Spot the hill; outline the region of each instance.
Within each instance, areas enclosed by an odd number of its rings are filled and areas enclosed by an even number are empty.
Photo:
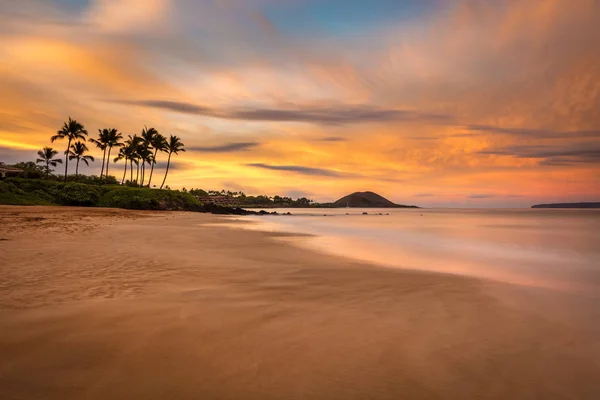
[[[367,191],[368,192],[357,192],[347,195],[331,204],[335,207],[345,207],[368,208],[419,208],[415,206],[398,205],[375,193]]]
[[[589,209],[600,208],[600,202],[583,202],[579,203],[559,203],[543,204],[533,205],[532,208],[569,208],[574,209],[572,208],[583,209]]]

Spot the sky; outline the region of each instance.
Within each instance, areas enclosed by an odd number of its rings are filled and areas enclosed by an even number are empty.
[[[172,188],[226,189],[254,194],[306,196],[318,201],[332,201],[354,191],[372,190],[398,203],[435,207],[526,207],[539,202],[600,201],[600,1],[591,0],[0,0],[0,162],[32,161],[69,116],[83,123],[93,137],[100,128],[118,128],[124,135],[140,133],[144,126],[156,128],[161,134],[180,136],[188,151],[175,157],[167,181]],[[101,161],[80,170],[98,175]],[[124,165],[115,163],[110,169],[118,176]],[[62,152],[67,143],[57,142],[51,145]],[[164,172],[164,155],[157,173]]]

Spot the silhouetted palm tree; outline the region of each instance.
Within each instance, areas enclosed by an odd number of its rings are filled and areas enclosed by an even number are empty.
[[[141,138],[136,135],[128,135],[128,139],[124,143],[124,151],[126,155],[126,161],[129,160],[130,164],[130,181],[133,185],[134,180],[133,179],[133,164],[139,165],[138,159],[139,157],[138,152],[140,145]],[[137,177],[136,182],[137,184]]]
[[[182,143],[180,138],[176,136],[171,135],[166,145],[166,150],[168,153],[168,160],[165,175],[162,183],[160,188],[162,189],[166,181],[167,176],[169,171],[171,157],[172,153],[177,154],[180,152],[185,152],[184,144]]]
[[[89,161],[95,161],[93,156],[87,155],[86,154],[89,150],[84,142],[77,142],[72,144],[70,149],[68,155],[69,160],[77,159],[76,168],[76,176],[78,176],[78,172],[79,162],[82,161],[89,166]]]
[[[102,178],[104,170],[107,150],[110,131],[109,129],[98,129],[99,134],[97,139],[91,138],[88,140],[92,143],[96,145],[96,147],[103,151],[102,168],[101,166],[100,178]]]
[[[150,149],[144,145],[143,146],[142,144],[138,150],[139,160],[141,162],[141,166],[142,172],[140,185],[142,188],[145,180],[145,164],[151,164],[152,158],[153,157],[152,153]]]
[[[117,131],[119,130],[112,128],[106,128],[99,131],[98,139],[90,139],[89,141],[95,144],[99,149],[103,150],[103,159],[100,177],[104,174],[107,178],[108,176],[110,160],[110,154],[113,147],[120,147],[124,145],[120,141],[122,138],[122,134]],[[106,165],[106,171],[105,168],[105,163]]]
[[[45,163],[46,178],[48,178],[50,171],[50,166],[55,167],[59,164],[62,164],[62,160],[54,158],[59,152],[50,147],[45,147],[37,153],[39,157],[36,161],[36,163]]]
[[[141,139],[139,152],[140,154],[140,159],[142,163],[142,173],[141,186],[143,186],[145,179],[145,165],[146,163],[152,155],[151,151],[153,138],[159,133],[155,128],[150,128],[144,127],[141,134]]]
[[[154,150],[154,154],[153,154],[150,174],[148,182],[148,187],[151,187],[151,181],[155,164],[156,164],[156,157],[158,152],[165,152],[167,143],[166,139],[162,134],[157,133],[151,140],[151,145]]]
[[[85,141],[88,134],[83,125],[69,117],[68,121],[64,123],[63,127],[57,133],[57,134],[51,137],[51,142],[58,140],[67,139],[68,141],[67,149],[65,152],[65,174],[64,179],[66,182],[68,171],[68,162],[69,160],[68,155],[72,140],[76,140],[81,139]]]
[[[140,179],[139,181],[140,175],[140,160],[139,155],[136,154],[136,157],[133,161],[136,166],[136,178],[135,183],[138,187],[139,185]]]
[[[126,160],[125,161],[124,164],[124,171],[121,183],[122,186],[125,180],[127,169],[127,164],[128,160],[127,149],[126,147],[121,147],[118,154],[114,159],[115,163],[122,159]]]
[[[108,133],[108,141],[107,139],[108,152],[106,170],[106,177],[108,177],[110,158],[110,154],[113,147],[117,147],[121,148],[124,144],[120,142],[123,137],[121,133],[119,133],[117,129],[110,129]]]

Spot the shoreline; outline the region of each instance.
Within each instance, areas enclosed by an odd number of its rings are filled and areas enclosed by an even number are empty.
[[[118,398],[326,399],[469,398],[594,398],[600,394],[599,372],[600,344],[595,331],[533,315],[518,304],[508,306],[489,293],[488,284],[475,278],[409,270],[383,268],[335,256],[317,253],[272,238],[280,235],[214,225],[224,221],[235,222],[234,218],[195,213],[134,211],[113,209],[22,207],[1,207],[0,215],[0,249],[0,390],[6,398],[91,399]]]

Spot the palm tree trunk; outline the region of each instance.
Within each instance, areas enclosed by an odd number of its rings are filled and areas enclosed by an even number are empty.
[[[100,178],[102,178],[103,173],[104,169],[106,154],[106,146],[104,149],[103,156],[103,160],[101,169]]]
[[[159,149],[155,149],[155,150],[152,161],[150,174],[148,184],[148,186],[150,189],[151,181],[153,173],[154,166],[156,162],[156,157],[158,150]]]
[[[65,174],[64,179],[65,183],[67,181],[68,167],[68,151],[70,147],[71,139],[68,140],[68,145],[67,149],[65,153]]]
[[[109,167],[110,161],[110,155],[112,147],[113,146],[109,146],[108,149],[108,155],[107,159],[106,166],[105,178],[108,178]]]
[[[130,183],[134,184],[133,183],[133,159],[130,159]]]
[[[49,175],[49,161],[46,161],[46,179],[48,179]]]
[[[142,165],[141,170],[142,168],[141,180],[140,187],[144,187],[143,186],[145,179],[145,160],[142,160]]]
[[[136,176],[136,185],[140,184],[139,183],[139,175],[140,171],[139,160],[136,166],[136,171],[137,169]]]
[[[128,161],[125,157],[124,166],[124,171],[121,183],[122,186],[124,183],[124,181],[126,176],[127,166],[127,161]]]
[[[80,159],[78,158],[77,157],[76,170],[76,176],[78,176],[78,171],[79,163]]]
[[[160,189],[162,189],[166,181],[167,176],[169,171],[171,155],[172,153],[170,152],[168,157],[168,161],[164,178],[162,183]]]

